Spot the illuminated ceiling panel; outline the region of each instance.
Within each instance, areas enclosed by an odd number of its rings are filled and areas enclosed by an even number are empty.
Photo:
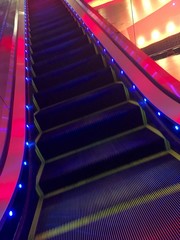
[[[95,0],[90,2],[89,1],[89,5],[92,7],[96,7],[106,4],[110,2],[113,2],[113,0]]]

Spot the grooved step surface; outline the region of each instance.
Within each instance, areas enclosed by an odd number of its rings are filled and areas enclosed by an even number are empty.
[[[132,104],[126,103],[128,104],[121,105],[109,110],[102,112],[96,114],[80,120],[71,124],[71,123],[63,127],[58,128],[47,133],[43,133],[38,140],[37,145],[41,153],[45,159],[48,159],[59,155],[82,147],[97,141],[99,141],[117,134],[142,125],[142,119],[140,109],[138,106]],[[134,119],[132,120],[132,115]]]
[[[52,71],[74,63],[79,61],[83,59],[94,55],[95,53],[94,47],[90,44],[87,44],[82,47],[72,51],[67,54],[63,55],[62,53],[59,57],[57,54],[54,58],[54,55],[53,58],[49,58],[46,60],[41,61],[40,63],[33,66],[33,68],[34,72],[35,70],[36,76],[40,76],[50,71]]]
[[[32,38],[34,40],[39,41],[50,38],[48,39],[54,38],[55,35],[59,35],[63,34],[66,29],[68,29],[70,31],[77,27],[76,23],[71,21],[65,22],[64,21],[64,25],[61,21],[59,24],[59,26],[57,25],[53,27],[55,28],[50,28],[45,31],[47,29],[44,29],[44,31],[37,31],[37,34],[34,33],[34,39]]]
[[[61,19],[59,18],[59,14],[56,14],[58,15],[51,17],[53,18],[46,20],[48,21],[41,21],[40,17],[39,19],[35,16],[33,16],[34,23],[35,22],[36,22],[34,26],[31,19],[31,26],[32,26],[30,30],[31,36],[31,40],[33,40],[36,46],[36,42],[40,40],[45,41],[49,40],[46,37],[45,39],[43,38],[45,30],[46,31],[48,31],[54,29],[56,31],[57,31],[56,28],[60,28],[64,25],[69,24],[67,23],[72,23],[72,18],[70,18],[68,14],[63,14],[64,17]],[[42,35],[42,40],[41,38]],[[52,36],[53,38],[53,35]]]
[[[143,204],[139,206],[128,209],[124,211],[121,211],[121,207],[117,208],[117,213],[119,209],[119,213],[115,214],[110,209],[109,216],[102,218],[95,221],[89,219],[89,224],[79,224],[77,223],[73,225],[79,225],[81,226],[74,229],[70,225],[69,231],[62,227],[60,227],[51,231],[50,234],[56,231],[55,238],[53,234],[51,238],[53,240],[67,240],[71,239],[76,240],[110,240],[108,239],[115,240],[123,239],[134,240],[136,239],[141,240],[146,240],[150,239],[157,240],[161,239],[166,240],[172,239],[175,240],[179,239],[179,226],[180,222],[179,217],[179,202],[174,200],[180,198],[180,192],[170,194],[162,197],[152,201]]]
[[[53,45],[50,47],[46,49],[41,50],[37,52],[32,53],[32,57],[34,61],[41,61],[45,59],[48,59],[50,54],[57,55],[64,54],[73,50],[77,47],[81,46],[87,43],[87,37],[83,35],[81,35],[71,39],[69,39],[65,42],[57,44],[59,45],[53,46]]]
[[[96,175],[109,170],[120,166],[125,165],[137,160],[157,153],[165,150],[164,140],[160,137],[147,129],[143,129],[140,131],[136,131],[132,133],[98,145],[96,145],[85,150],[60,159],[45,165],[40,181],[40,185],[45,194],[58,189],[67,185],[74,184],[77,182]],[[144,141],[145,137],[148,140]]]
[[[36,87],[40,90],[47,88],[46,89],[54,85],[59,83],[63,83],[71,80],[77,78],[81,77],[89,73],[97,71],[104,66],[102,59],[100,55],[93,55],[95,56],[91,56],[79,61],[69,65],[44,74],[39,77],[35,77],[34,80]]]
[[[180,163],[170,155],[165,156],[143,164],[136,166],[115,174],[84,185],[69,191],[47,199],[45,199],[43,204],[38,225],[38,232],[42,232],[81,218],[87,216],[94,214],[117,205],[123,204],[137,198],[139,198],[159,190],[173,185],[179,183],[180,179],[179,170],[180,172]],[[134,217],[133,210],[127,217],[130,219]],[[139,211],[143,213],[144,208],[139,207]],[[147,215],[151,215],[151,211],[148,211]],[[162,219],[156,219],[157,223]],[[123,222],[119,222],[120,226]],[[96,233],[96,226],[94,230]],[[114,224],[118,226],[118,223]]]
[[[114,82],[112,81],[114,81],[111,70],[109,68],[101,69],[95,73],[94,72],[82,78],[74,79],[76,80],[66,82],[62,84],[61,83],[53,87],[44,90],[34,94],[34,98],[40,108],[47,107],[56,103],[64,101],[72,98],[87,92],[94,90],[94,88],[99,88]]]
[[[112,85],[99,89],[98,90],[88,94],[82,95],[79,97],[77,97],[63,103],[57,104],[46,109],[39,111],[35,116],[36,120],[41,127],[42,131],[71,121],[77,119],[83,118],[86,116],[98,111],[102,110],[126,100],[126,98],[123,86],[120,84],[112,84]],[[44,121],[44,119],[48,119],[48,121]]]

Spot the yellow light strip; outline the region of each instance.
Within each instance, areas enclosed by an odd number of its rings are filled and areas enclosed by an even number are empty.
[[[73,221],[47,231],[36,235],[35,240],[50,239],[53,237],[56,237],[67,232],[84,226],[102,219],[119,213],[126,210],[140,205],[157,199],[163,197],[167,196],[169,195],[180,191],[180,184],[175,184],[177,185],[170,186],[166,188],[162,189],[159,190],[132,200],[130,201],[121,203],[112,207],[99,212]]]

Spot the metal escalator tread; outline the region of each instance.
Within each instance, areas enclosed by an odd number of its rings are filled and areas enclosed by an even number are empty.
[[[32,57],[34,60],[35,62],[36,60],[38,61],[46,59],[44,58],[49,58],[49,54],[50,56],[50,57],[54,55],[58,54],[62,54],[72,50],[77,47],[81,46],[87,43],[87,38],[86,36],[81,34],[81,35],[76,37],[72,39],[68,39],[68,40],[64,42],[54,46],[53,45],[48,48],[42,49],[44,50],[37,51],[32,53]]]
[[[83,45],[78,46],[70,51],[68,52],[56,52],[56,54],[52,54],[47,58],[39,60],[39,62],[36,58],[36,61],[32,63],[32,66],[35,72],[40,70],[39,69],[39,68],[43,70],[43,66],[47,66],[52,64],[57,61],[62,61],[60,60],[71,58],[71,56],[75,55],[84,50],[87,48],[93,48],[93,50],[94,50],[93,46],[86,41]]]
[[[114,221],[111,223],[119,228],[123,223],[122,215],[127,214],[128,221],[126,221],[126,225],[124,225],[123,230],[128,236],[129,230],[131,227],[131,219],[136,217],[137,212],[140,220],[145,222],[142,224],[148,228],[152,225],[151,221],[145,221],[141,218],[146,208],[149,204],[154,205],[151,197],[149,202],[148,200],[141,204],[146,195],[155,195],[154,200],[156,200],[156,192],[170,187],[179,183],[180,178],[179,176],[180,166],[178,161],[170,155],[167,155],[147,162],[113,174],[91,182],[63,193],[45,199],[43,203],[37,228],[37,233],[49,230],[54,228],[63,226],[68,223],[88,216],[92,216],[109,209],[109,213],[105,217],[101,216],[99,220],[106,221],[110,225],[110,221],[115,214],[111,214],[110,210],[114,207],[120,215],[119,221]],[[91,223],[94,225],[92,234],[99,234],[96,232],[100,230],[105,231],[105,225],[101,230],[101,225],[97,224],[96,218],[91,217],[93,219],[89,222],[91,230]],[[138,206],[134,206],[128,208],[127,202],[133,202],[134,199],[139,199],[139,201],[136,200]],[[158,218],[154,218],[156,224],[161,224],[162,221],[160,217]],[[74,233],[76,240],[76,226],[70,235]],[[151,209],[148,209],[147,214],[151,216]],[[170,211],[170,207],[166,201],[167,210]],[[127,205],[127,211],[122,207]],[[81,231],[81,228],[77,226],[77,230]],[[161,209],[161,204],[157,206]],[[139,208],[139,212],[137,211],[137,207]],[[119,235],[122,231],[118,231]],[[96,239],[100,239],[101,233],[100,236]],[[133,224],[137,225],[134,221]],[[83,226],[83,220],[82,222],[82,228]]]
[[[55,21],[55,22],[62,19],[66,19],[66,15],[69,19],[70,17],[70,15],[63,9],[59,8],[58,4],[57,6],[49,7],[49,9],[43,9],[43,12],[39,11],[35,13],[36,12],[31,11],[30,20],[31,26],[32,24],[32,29],[36,28],[43,25],[48,25],[49,22],[51,26],[51,23]],[[51,18],[43,18],[44,14],[46,14]]]
[[[61,56],[57,55],[55,56],[57,57],[49,58],[46,64],[44,60],[42,65],[41,62],[38,64],[36,64],[37,62],[32,66],[34,73],[35,71],[36,77],[40,77],[46,75],[44,74],[48,74],[50,75],[52,71],[57,71],[55,70],[60,69],[68,66],[69,65],[78,64],[79,61],[80,63],[81,64],[84,59],[89,58],[94,55],[96,55],[94,47],[90,44],[86,43],[88,44],[81,46],[82,47],[75,50],[66,54],[66,57],[63,53]],[[38,65],[37,67],[35,66]]]
[[[32,37],[32,38],[36,38],[36,34],[42,33],[50,28],[52,28],[51,29],[65,24],[69,22],[72,22],[72,18],[67,13],[62,15],[61,14],[61,19],[60,17],[60,13],[58,12],[57,16],[54,16],[52,17],[46,21],[42,20],[42,22],[41,22],[37,19],[34,17],[33,16],[33,21],[36,22],[35,26],[33,28],[33,23],[32,21],[30,22],[31,26],[32,26],[30,30]],[[38,22],[38,24],[36,23]],[[35,37],[34,35],[35,33]]]
[[[78,54],[79,51],[83,51],[82,50],[87,48],[88,45],[90,49],[91,47],[92,49],[92,45],[88,43],[87,39],[85,36],[82,36],[75,38],[74,41],[72,39],[66,41],[65,46],[61,47],[59,48],[58,52],[54,52],[54,48],[49,54],[47,59],[47,57],[43,58],[38,54],[37,54],[33,56],[32,54],[33,66],[34,67],[38,69],[39,66],[41,70],[41,68],[44,64],[45,66],[49,64],[50,65],[59,60],[60,62],[63,58],[66,59],[67,59],[72,55]],[[81,43],[79,46],[77,43],[79,39]],[[68,49],[70,49],[70,51],[64,51]],[[76,46],[75,47],[75,48],[72,47]]]
[[[80,119],[99,111],[102,111],[107,108],[125,101],[127,101],[123,85],[118,83],[114,83],[109,85],[85,94],[76,97],[61,103],[61,102],[46,108],[39,111],[35,114],[35,118],[38,123],[40,127],[43,131],[72,121],[76,119]],[[43,120],[48,119],[48,122]]]
[[[104,67],[104,64],[100,55],[94,55],[92,56],[91,56],[86,59],[81,60],[77,62],[53,71],[47,73],[43,75],[36,77],[33,78],[34,84],[35,84],[37,89],[39,90],[46,89],[60,83],[64,83],[73,79],[79,78],[90,73],[98,71],[100,68]]]
[[[104,68],[103,66],[103,68],[95,72],[88,74],[81,78],[75,79],[72,81],[70,81],[50,87],[47,89],[34,93],[34,98],[40,109],[50,106],[59,102],[61,102],[72,98],[82,94],[94,90],[92,89],[97,89],[107,85],[114,82],[113,76],[110,68]]]
[[[126,104],[116,106],[114,107],[80,119],[76,121],[50,131],[42,133],[37,140],[37,145],[44,159],[49,159],[76,149],[81,148],[85,146],[101,140],[129,130],[141,126],[143,123],[140,107],[130,103],[124,103]],[[132,115],[134,119],[132,120]]]
[[[110,215],[101,219],[99,216],[101,214],[97,214],[97,221],[92,221],[92,217],[86,218],[85,217],[84,222],[89,220],[89,224],[77,224],[83,221],[81,220],[76,220],[73,225],[81,225],[73,229],[68,224],[64,226],[58,226],[57,229],[51,229],[48,235],[51,236],[50,240],[67,240],[71,239],[76,240],[110,240],[114,240],[125,239],[132,240],[136,239],[140,240],[151,239],[175,240],[179,239],[179,202],[174,200],[179,198],[179,191],[171,194],[165,194],[161,197],[158,197],[152,201],[147,201],[147,203],[122,211],[120,210],[124,207],[117,207],[117,214],[113,214],[114,208],[109,210],[105,211],[104,215]],[[136,201],[132,201],[132,205],[136,205]],[[67,227],[69,231],[64,229]],[[53,224],[48,226],[50,228]]]
[[[71,19],[69,16],[69,14],[62,14],[60,19],[60,14],[57,14],[57,15],[50,18],[46,19],[48,20],[42,19],[42,15],[41,17],[42,21],[38,20],[31,16],[30,21],[31,26],[30,31],[30,32],[32,35],[33,38],[33,33],[38,33],[39,31],[40,29],[40,31],[45,29],[49,26],[50,27],[52,27],[57,24],[61,24],[65,23],[72,20]],[[35,22],[35,24],[32,23]]]
[[[47,48],[51,46],[56,44],[56,45],[63,41],[68,41],[66,40],[74,38],[82,34],[82,30],[79,28],[76,29],[72,29],[72,30],[59,35],[52,36],[52,38],[46,38],[41,41],[32,41],[32,48],[33,52],[43,50],[41,49]]]
[[[48,9],[48,14],[50,18],[44,19],[43,16],[44,13],[37,15],[31,15],[30,19],[31,29],[30,29],[32,32],[33,33],[43,32],[44,29],[49,28],[49,27],[54,28],[60,24],[62,24],[70,22],[72,19],[72,18],[68,13],[63,10],[63,11],[58,10],[60,9],[56,9],[56,11],[53,11],[53,9],[51,9],[52,13],[51,15],[49,10]]]
[[[33,35],[32,40],[38,42],[36,41],[41,41],[41,40],[49,38],[49,39],[54,38],[55,35],[59,35],[63,34],[68,31],[70,31],[74,29],[78,29],[78,27],[75,22],[74,24],[72,21],[69,24],[68,22],[62,26],[61,23],[59,29],[58,27],[54,29],[52,29],[46,32],[47,31],[39,32]]]
[[[138,160],[146,157],[166,150],[165,147],[164,139],[154,133],[145,127],[144,129],[133,132],[124,136],[120,136],[110,141],[105,142],[91,147],[80,152],[72,154],[72,155],[58,159],[52,162],[47,163],[44,167],[42,175],[40,181],[40,186],[45,194],[59,189],[66,186],[96,175],[101,173]],[[144,141],[145,137],[148,140]]]

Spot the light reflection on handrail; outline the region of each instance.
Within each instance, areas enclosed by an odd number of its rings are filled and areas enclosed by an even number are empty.
[[[10,133],[10,127],[9,127],[11,119],[11,107],[13,94],[14,82],[14,67],[16,51],[16,44],[17,22],[17,16],[16,9],[17,1],[13,0],[9,2],[9,5],[5,7],[7,7],[4,21],[6,21],[2,33],[2,37],[0,41],[0,53],[1,51],[0,58],[0,97],[0,135],[0,173],[2,171],[8,147],[8,140]]]

